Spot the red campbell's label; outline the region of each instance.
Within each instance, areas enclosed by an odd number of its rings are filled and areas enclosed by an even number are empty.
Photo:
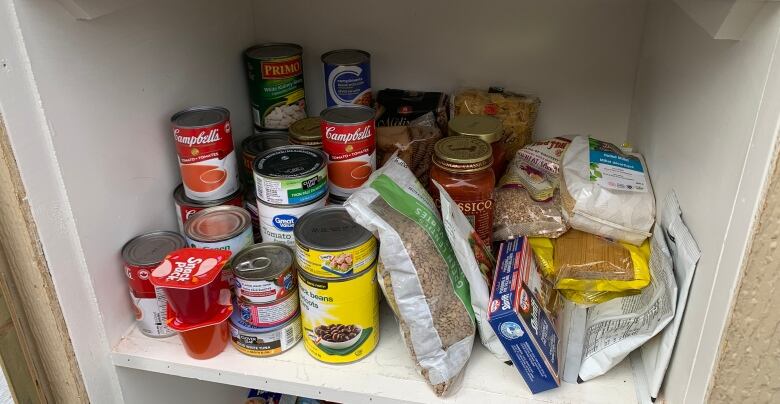
[[[229,120],[206,128],[186,128],[174,127],[173,132],[177,151],[181,164],[190,164],[214,158],[222,159],[233,151],[233,142]]]
[[[364,123],[343,125],[330,123],[323,120],[321,124],[321,131],[323,139],[323,150],[328,157],[328,178],[331,194],[343,197],[347,197],[364,183],[376,167],[376,158],[375,154],[376,144],[376,131],[374,119]]]
[[[288,78],[300,75],[302,72],[302,66],[300,57],[297,57],[281,61],[263,62],[261,64],[261,74],[263,79],[281,79]]]

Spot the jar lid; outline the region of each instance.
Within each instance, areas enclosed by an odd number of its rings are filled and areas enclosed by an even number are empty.
[[[503,125],[499,119],[491,116],[479,115],[459,115],[452,118],[448,123],[449,133],[450,136],[457,135],[464,135],[476,137],[488,143],[492,143],[501,140],[503,133]]]
[[[291,124],[289,128],[289,137],[296,142],[317,143],[321,143],[322,141],[320,124],[321,118],[319,117],[308,117],[296,121]]]
[[[434,156],[433,161],[435,165],[447,171],[458,172],[474,172],[482,170],[492,165],[492,150],[490,145],[484,141],[478,138],[469,136],[451,136],[438,140],[434,147]]]

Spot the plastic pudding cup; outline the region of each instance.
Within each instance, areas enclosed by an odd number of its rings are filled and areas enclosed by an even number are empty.
[[[201,360],[214,357],[221,353],[226,347],[229,340],[228,320],[226,319],[219,323],[198,328],[187,331],[183,331],[179,332],[185,350],[190,357]]]

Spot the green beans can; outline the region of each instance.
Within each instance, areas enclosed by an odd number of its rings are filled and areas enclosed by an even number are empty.
[[[249,85],[249,90],[254,122],[257,127],[265,129],[287,129],[293,122],[306,117],[302,60],[302,49],[300,45],[285,43],[266,43],[249,48],[244,53],[244,59]]]

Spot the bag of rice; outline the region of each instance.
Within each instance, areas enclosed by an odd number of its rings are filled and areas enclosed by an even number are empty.
[[[475,331],[475,318],[471,303],[468,281],[462,271],[432,199],[401,160],[394,158],[372,174],[368,181],[344,203],[346,209],[356,222],[378,235],[380,242],[378,280],[387,301],[397,317],[405,343],[418,369],[438,396],[448,395],[457,390],[472,349]]]

